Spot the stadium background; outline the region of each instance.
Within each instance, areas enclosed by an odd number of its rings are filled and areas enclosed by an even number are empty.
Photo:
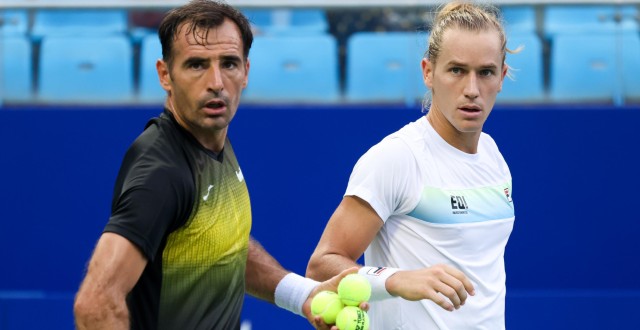
[[[520,55],[527,59],[519,69],[484,128],[496,140],[512,171],[517,221],[507,251],[507,329],[639,329],[640,288],[640,216],[636,207],[640,183],[637,127],[640,117],[637,82],[640,76],[640,48],[633,46],[640,37],[637,2],[614,2],[564,1],[572,9],[613,7],[614,17],[592,20],[574,13],[561,21],[583,18],[575,30],[563,25],[555,35],[548,19],[553,2],[497,1],[505,9],[526,14],[520,23],[508,25],[515,36],[527,34],[515,26],[529,30],[539,43],[528,44]],[[0,15],[5,23],[0,34],[0,258],[0,329],[73,329],[72,300],[94,245],[108,217],[114,180],[123,154],[149,118],[161,112],[161,103],[153,92],[148,100],[140,97],[144,68],[142,41],[152,31],[159,12],[181,1],[97,1],[87,5],[72,1],[32,1],[8,0],[0,3]],[[229,132],[250,190],[254,217],[253,234],[285,267],[302,274],[328,218],[340,200],[353,165],[361,154],[383,137],[422,115],[419,102],[423,91],[408,78],[413,70],[399,55],[382,71],[368,73],[370,95],[358,96],[349,73],[349,41],[358,31],[378,32],[373,35],[398,36],[406,32],[429,32],[421,24],[433,8],[431,0],[418,7],[415,1],[324,1],[322,5],[294,0],[288,1],[233,1],[255,15],[269,11],[289,23],[256,27],[266,49],[267,41],[283,38],[292,49],[292,38],[312,38],[313,34],[335,38],[333,62],[308,50],[279,64],[283,70],[261,77],[252,70],[248,91]],[[73,74],[54,76],[58,88],[68,88],[68,99],[55,99],[66,92],[44,93],[45,42],[61,36],[37,35],[37,12],[46,9],[60,11],[83,6],[107,11],[124,8],[128,20],[124,35],[131,43],[130,91],[119,99],[107,87],[113,76],[95,78],[104,88],[94,99],[72,99],[80,94],[73,87]],[[249,297],[243,310],[244,329],[311,328],[301,318]],[[27,78],[16,73],[15,49],[9,47],[17,34],[9,34],[7,26],[19,22],[5,14],[26,11],[27,28],[16,33],[31,46]],[[321,9],[325,21],[314,27],[296,27],[290,11]],[[557,48],[570,43],[568,60],[584,66],[561,72]],[[306,91],[296,89],[295,79],[306,79],[303,90],[316,83],[321,94],[296,99]],[[311,79],[318,65],[333,64],[325,79]],[[394,81],[385,90],[400,89],[382,98],[374,89],[385,81]],[[282,90],[264,93],[261,79]],[[16,82],[26,78],[26,95],[16,91]],[[370,58],[384,51],[378,45],[366,52]],[[592,41],[571,44],[578,33]],[[614,47],[605,47],[597,41],[614,38]],[[420,43],[419,38],[404,45],[409,48]],[[262,67],[280,67],[277,63],[264,63]],[[92,79],[83,76],[79,81],[88,84]],[[310,58],[309,66],[300,57]]]

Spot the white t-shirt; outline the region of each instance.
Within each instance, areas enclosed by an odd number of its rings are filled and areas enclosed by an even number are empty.
[[[506,289],[505,284],[504,251],[515,220],[510,172],[494,141],[489,135],[482,133],[476,154],[467,154],[448,144],[433,128],[424,116],[382,140],[359,159],[351,175],[345,196],[357,196],[368,202],[385,223],[365,252],[365,264],[369,266],[383,266],[411,270],[439,264],[448,264],[464,272],[474,286],[477,295],[470,296],[461,308],[452,312],[446,311],[430,300],[414,302],[398,298],[372,302],[370,312],[371,330],[414,329],[478,329],[497,330],[505,328],[504,318]]]

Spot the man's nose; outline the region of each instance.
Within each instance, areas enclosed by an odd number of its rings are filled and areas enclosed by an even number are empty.
[[[224,87],[223,82],[221,70],[217,67],[216,66],[212,66],[208,69],[206,80],[207,78],[207,85],[208,89],[216,93],[222,91]]]
[[[473,72],[471,72],[468,76],[468,77],[465,83],[464,90],[464,94],[467,98],[472,99],[476,99],[479,95],[479,90],[477,78],[477,74]]]

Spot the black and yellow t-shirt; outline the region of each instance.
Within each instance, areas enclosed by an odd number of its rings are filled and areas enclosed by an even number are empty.
[[[169,112],[165,111],[162,115],[151,120],[144,131],[135,141],[125,155],[115,186],[111,216],[104,232],[113,232],[123,236],[138,246],[148,260],[145,270],[127,299],[132,329],[239,329],[245,282],[244,278],[251,221],[250,201],[245,181],[228,138],[221,154],[215,154],[205,149],[186,131],[180,127]]]

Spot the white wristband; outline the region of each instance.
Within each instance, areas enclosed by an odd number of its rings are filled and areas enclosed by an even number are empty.
[[[282,308],[304,317],[302,310],[302,306],[309,296],[309,295],[314,288],[319,285],[319,282],[300,276],[294,273],[289,273],[279,282],[275,290],[274,296],[275,304]]]
[[[386,290],[386,280],[392,275],[401,269],[382,267],[373,267],[365,266],[360,268],[358,272],[361,275],[367,278],[371,284],[372,290],[370,301],[377,301],[395,297]]]

